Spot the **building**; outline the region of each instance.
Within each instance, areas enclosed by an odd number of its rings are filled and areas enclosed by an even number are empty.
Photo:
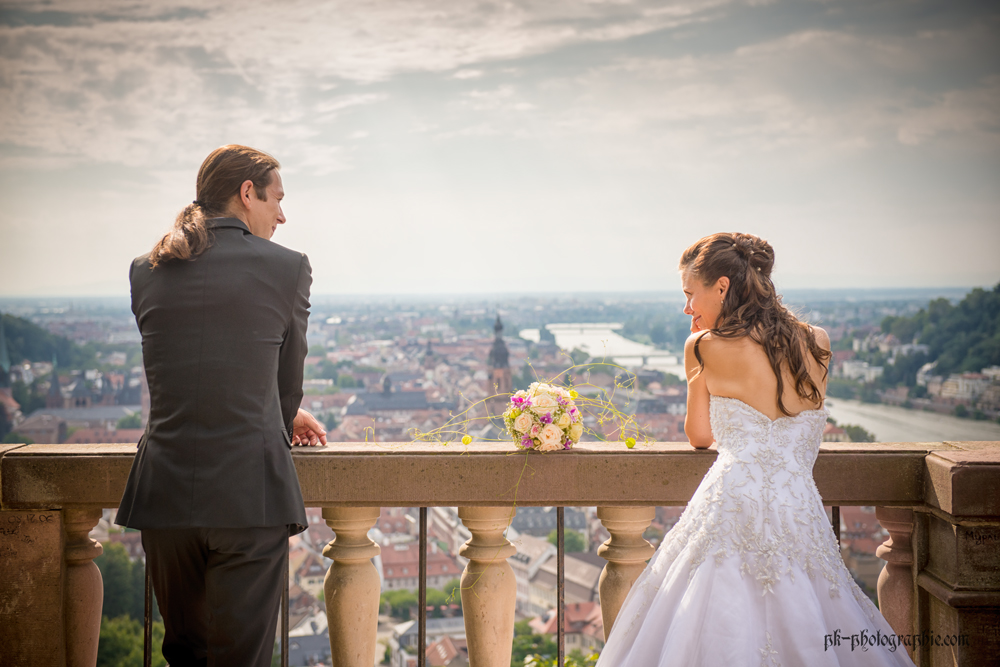
[[[877,582],[885,562],[875,555],[876,549],[889,537],[888,533],[877,520],[874,507],[858,506],[842,506],[840,511],[841,529],[841,547],[845,563],[856,580],[861,583],[869,595],[874,596],[877,586]]]
[[[294,576],[294,581],[305,591],[314,597],[318,597],[320,593],[324,590],[324,583],[327,570],[322,558],[314,553],[309,552],[295,571]]]
[[[446,636],[429,645],[426,650],[426,663],[432,667],[469,667],[467,646],[465,642]]]
[[[416,667],[417,663],[416,653],[418,649],[418,625],[416,620],[410,620],[395,626],[389,639],[390,659],[389,664],[393,667]],[[456,647],[461,651],[466,648],[466,639],[464,617],[459,615],[452,617],[426,618],[426,638],[429,643],[425,650],[446,637],[450,638]]]
[[[419,542],[383,545],[380,553],[384,580],[383,590],[405,590],[416,591],[419,586]],[[453,557],[439,549],[436,542],[430,542],[426,560],[427,574],[427,587],[441,589],[450,581],[461,577],[462,571]]]
[[[586,655],[594,650],[600,650],[604,645],[604,633],[602,612],[599,602],[584,602],[580,603],[567,603],[565,607],[564,618],[565,648],[567,653],[578,650]],[[551,609],[544,614],[532,620],[529,625],[536,634],[557,635],[558,617],[555,609]]]
[[[137,405],[98,405],[90,407],[70,408],[41,408],[33,412],[30,416],[49,415],[64,420],[69,428],[92,428],[110,430],[116,430],[118,421],[124,417],[133,415],[141,412],[141,406]]]
[[[940,398],[949,399],[959,402],[972,402],[987,390],[991,383],[990,376],[980,373],[951,374],[943,383],[940,390]]]
[[[144,433],[144,429],[116,429],[94,428],[78,428],[64,440],[65,444],[99,444],[108,443],[137,444]]]
[[[822,437],[823,442],[850,442],[850,438],[846,431],[835,424],[827,423],[824,429]]]
[[[870,366],[867,361],[854,360],[844,361],[840,368],[840,375],[846,379],[860,380],[866,383],[872,382],[884,373],[884,368],[881,366]]]
[[[530,616],[538,613],[531,605],[530,589],[531,581],[543,563],[557,554],[557,547],[545,539],[526,534],[522,534],[511,540],[518,552],[507,560],[514,572],[517,583],[516,612],[524,616]]]
[[[491,387],[496,394],[503,395],[511,394],[513,390],[512,376],[509,361],[509,351],[502,337],[503,325],[498,313],[494,326],[495,337],[488,356],[488,363]],[[502,396],[504,405],[506,404],[507,396]]]
[[[550,533],[557,528],[557,522],[556,509],[552,507],[518,507],[511,525],[518,533],[532,535],[539,537],[547,538]],[[588,533],[586,516],[583,511],[576,508],[566,507],[564,514],[564,528],[578,531],[584,534],[586,539]]]
[[[37,444],[59,444],[65,441],[67,437],[67,421],[53,414],[46,414],[42,411],[37,411],[18,424],[15,431],[20,436]]]
[[[565,581],[564,591],[566,604],[599,601],[599,580],[606,561],[596,554],[588,553],[570,553],[565,555],[564,567]],[[549,558],[541,564],[536,573],[529,583],[529,607],[534,615],[542,615],[557,605],[557,563],[555,558]]]

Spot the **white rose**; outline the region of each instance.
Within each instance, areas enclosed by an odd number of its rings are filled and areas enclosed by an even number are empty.
[[[559,428],[564,429],[571,424],[571,419],[569,415],[564,412],[555,423]]]
[[[563,435],[562,430],[553,424],[549,424],[542,429],[539,435],[540,444],[538,448],[542,451],[553,451],[563,449],[562,443]]]
[[[583,428],[582,424],[580,422],[576,422],[571,425],[569,431],[569,436],[574,442],[578,442],[582,434]]]
[[[533,400],[532,410],[538,415],[549,414],[556,409],[556,402],[549,394],[538,394]]]
[[[531,417],[528,413],[522,413],[514,420],[514,429],[521,434],[527,433],[531,428],[533,421]]]

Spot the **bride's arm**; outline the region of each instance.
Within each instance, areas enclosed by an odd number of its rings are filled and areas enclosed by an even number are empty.
[[[695,343],[703,334],[699,332],[690,336],[685,343],[685,368],[688,381],[687,402],[687,413],[685,419],[685,432],[691,445],[696,448],[702,449],[710,447],[714,441],[710,426],[709,411],[710,396],[705,379],[695,354]]]

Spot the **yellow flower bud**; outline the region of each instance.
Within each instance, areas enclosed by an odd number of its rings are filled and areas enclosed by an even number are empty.
[[[461,441],[463,445],[468,445],[472,442],[472,438],[468,435],[466,435],[462,437]]]
[[[626,439],[625,443],[627,448],[631,449],[635,446],[636,442],[635,438],[631,437],[630,437]]]

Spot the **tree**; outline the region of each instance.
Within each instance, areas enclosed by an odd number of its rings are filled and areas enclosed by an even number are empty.
[[[100,630],[96,667],[134,667],[142,664],[143,652],[143,629],[141,623],[127,616],[111,618],[105,615],[102,619]],[[162,644],[164,636],[164,627],[162,623],[154,621],[152,625],[152,649],[151,664],[155,667],[166,667],[167,663],[162,654]]]
[[[381,594],[380,601],[380,608],[388,608],[388,614],[393,617],[403,621],[410,620],[410,610],[418,605],[417,593],[406,590],[392,590]]]
[[[525,658],[530,655],[540,655],[545,658],[554,658],[558,651],[558,646],[550,635],[533,634],[527,621],[522,621],[515,625],[515,635],[512,646],[511,663],[512,667],[523,667],[526,663]]]
[[[121,543],[109,542],[103,544],[103,554],[93,560],[102,573],[104,592],[103,613],[110,618],[117,618],[121,616],[128,616],[138,622],[142,623],[144,612],[145,590],[145,567],[141,561],[131,561],[127,551]],[[152,608],[153,620],[162,620],[154,597]]]
[[[140,612],[137,618],[131,615],[136,607],[134,585],[135,579],[132,572],[133,565],[125,548],[121,543],[109,542],[104,544],[104,551],[102,555],[94,559],[100,570],[103,579],[104,591],[103,613],[109,618],[114,619],[127,615],[137,622],[142,622],[142,597],[145,588],[139,587],[140,600],[139,605]]]
[[[22,380],[17,380],[12,383],[11,388],[13,398],[20,406],[22,414],[29,415],[36,410],[45,407],[45,395],[38,392],[38,387],[37,382],[33,382],[30,386],[26,385]]]
[[[117,429],[137,429],[142,428],[142,418],[140,413],[136,412],[125,416],[121,418],[117,421]]]
[[[862,427],[857,425],[843,425],[842,427],[847,434],[851,442],[875,442],[875,437],[873,434]]]
[[[34,444],[33,440],[20,435],[16,432],[12,431],[6,434],[0,442],[7,444]]]
[[[954,407],[953,414],[957,417],[964,418],[969,416],[969,411],[967,407],[963,404],[959,404]]]
[[[895,336],[905,343],[915,340],[930,347],[930,358],[937,361],[937,373],[946,376],[950,373],[964,371],[977,371],[984,367],[1000,363],[1000,283],[991,290],[973,289],[956,305],[943,298],[932,301],[912,317],[886,317],[882,323],[882,330]]]
[[[587,546],[584,534],[574,530],[564,530],[564,548],[566,553],[578,553],[587,551]],[[548,536],[548,541],[552,544],[557,545],[557,530],[552,530]]]
[[[95,355],[93,350],[77,345],[65,337],[53,334],[25,319],[6,314],[2,315],[5,335],[9,348],[9,355],[12,360],[49,361],[56,357],[60,368],[81,368],[95,363]]]

